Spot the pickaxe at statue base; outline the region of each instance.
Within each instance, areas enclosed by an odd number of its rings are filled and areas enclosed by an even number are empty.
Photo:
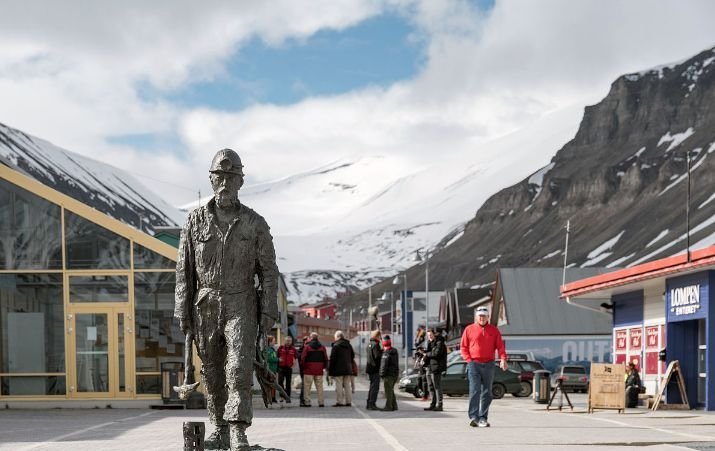
[[[196,390],[200,383],[201,382],[194,382],[194,368],[192,360],[193,354],[193,348],[194,332],[188,331],[185,337],[185,360],[184,383],[180,386],[174,386],[173,390],[178,393],[181,400],[187,400],[190,394]]]

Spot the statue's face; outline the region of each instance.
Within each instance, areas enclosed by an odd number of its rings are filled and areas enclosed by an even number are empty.
[[[221,208],[227,208],[234,204],[238,198],[238,191],[241,187],[243,183],[243,177],[237,174],[219,171],[210,173],[210,180],[217,206]]]

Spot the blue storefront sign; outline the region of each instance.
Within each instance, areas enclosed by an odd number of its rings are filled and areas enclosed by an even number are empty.
[[[709,282],[712,272],[708,271],[666,280],[666,316],[668,322],[688,321],[690,320],[707,318],[708,312],[710,286]]]

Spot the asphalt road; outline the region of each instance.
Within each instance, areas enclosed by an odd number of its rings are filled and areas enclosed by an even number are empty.
[[[529,398],[506,397],[493,403],[490,415],[491,428],[473,428],[468,425],[466,398],[445,398],[445,412],[424,412],[425,403],[403,393],[398,399],[399,412],[368,411],[364,410],[366,395],[364,382],[360,381],[352,407],[330,407],[334,402],[334,387],[328,387],[327,407],[299,408],[297,401],[284,408],[265,409],[256,404],[254,424],[248,431],[250,443],[289,451],[352,450],[414,450],[437,449],[469,450],[474,449],[584,450],[619,449],[636,447],[657,450],[690,449],[715,449],[715,415],[701,411],[649,411],[644,408],[630,409],[623,414],[612,411],[598,411],[592,414],[585,413],[586,394],[573,395],[575,410],[546,411],[544,405],[536,404]],[[0,450],[182,450],[182,421],[208,421],[204,412],[133,409],[10,409],[0,411]]]

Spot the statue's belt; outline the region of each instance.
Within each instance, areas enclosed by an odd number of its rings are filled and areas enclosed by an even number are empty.
[[[197,299],[194,305],[198,306],[207,298],[211,295],[217,296],[220,299],[225,296],[238,295],[242,294],[249,293],[252,288],[233,289],[223,288],[215,288],[203,287],[198,290]]]

